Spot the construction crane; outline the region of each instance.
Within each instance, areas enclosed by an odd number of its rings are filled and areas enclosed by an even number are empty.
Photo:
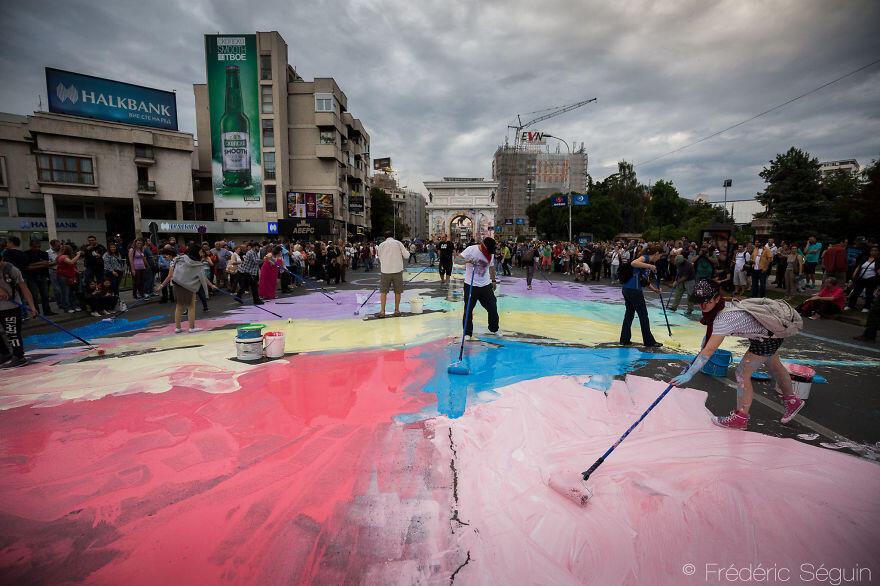
[[[597,97],[564,106],[551,108],[534,112],[531,113],[548,112],[524,123],[523,123],[519,114],[516,115],[518,125],[508,125],[508,129],[516,129],[515,142],[515,147],[520,141],[521,131],[526,128],[534,124],[557,116],[579,108],[589,103],[597,101]]]
[[[517,160],[520,147],[522,130],[529,127],[534,124],[566,113],[581,107],[589,103],[597,101],[596,97],[590,99],[563,106],[550,108],[533,112],[529,114],[545,113],[523,123],[520,114],[516,116],[517,125],[508,125],[508,129],[515,129],[513,161],[510,169],[508,173],[507,190],[507,203],[510,204],[512,200],[512,194],[514,179],[514,175],[518,174]],[[531,192],[534,188],[531,184],[531,178],[527,187],[527,201],[531,202]],[[516,236],[517,231],[516,224],[513,229]],[[510,210],[506,209],[502,211],[510,213]]]

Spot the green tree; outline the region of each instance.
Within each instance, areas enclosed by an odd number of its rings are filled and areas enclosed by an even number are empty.
[[[672,182],[659,180],[649,189],[650,199],[648,207],[648,223],[654,227],[644,232],[646,238],[655,239],[674,238],[679,236],[675,234],[676,228],[686,216],[688,209],[688,202],[680,197]]]
[[[371,223],[372,233],[374,237],[379,237],[383,236],[386,230],[392,230],[394,222],[393,214],[394,210],[392,199],[382,188],[374,187],[370,189]]]
[[[647,215],[648,199],[644,197],[645,189],[639,183],[632,164],[621,160],[618,164],[618,172],[609,177],[604,181],[609,194],[615,202],[619,202],[622,222],[621,230],[628,232],[638,231],[647,227]]]
[[[822,179],[822,192],[829,199],[833,215],[831,232],[836,237],[845,237],[866,236],[877,233],[877,222],[871,202],[877,202],[878,190],[878,181],[880,174],[877,161],[862,171],[863,182],[857,173],[841,169],[831,172]],[[873,174],[874,179],[872,188],[871,179]]]
[[[787,153],[781,154],[759,173],[767,184],[765,190],[758,194],[757,200],[768,207],[773,234],[784,241],[801,240],[812,234],[820,235],[824,240],[831,226],[833,217],[831,208],[820,183],[819,161],[800,149],[791,147]]]

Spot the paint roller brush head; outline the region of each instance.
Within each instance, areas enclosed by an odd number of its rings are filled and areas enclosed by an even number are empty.
[[[574,471],[570,470],[560,470],[551,474],[548,481],[550,488],[564,497],[583,508],[593,496],[593,492],[584,478],[582,473]]]
[[[469,375],[469,370],[466,366],[459,364],[455,364],[454,365],[450,365],[447,369],[448,374],[461,375]]]
[[[97,351],[97,355],[99,356],[103,356],[105,354],[105,350],[103,349],[98,349]]]

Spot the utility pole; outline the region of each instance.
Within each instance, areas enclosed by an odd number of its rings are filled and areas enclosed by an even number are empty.
[[[724,193],[724,208],[726,213],[727,211],[726,203],[727,201],[727,189],[732,186],[732,180],[730,179],[726,179],[723,181]]]

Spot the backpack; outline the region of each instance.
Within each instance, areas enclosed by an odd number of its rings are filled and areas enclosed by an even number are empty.
[[[528,247],[522,251],[521,258],[521,262],[528,264],[534,264],[535,252],[534,248]]]
[[[783,300],[776,300],[765,298],[744,299],[734,305],[732,310],[742,310],[748,313],[770,332],[766,337],[784,338],[796,335],[803,327],[803,320],[799,313]]]

